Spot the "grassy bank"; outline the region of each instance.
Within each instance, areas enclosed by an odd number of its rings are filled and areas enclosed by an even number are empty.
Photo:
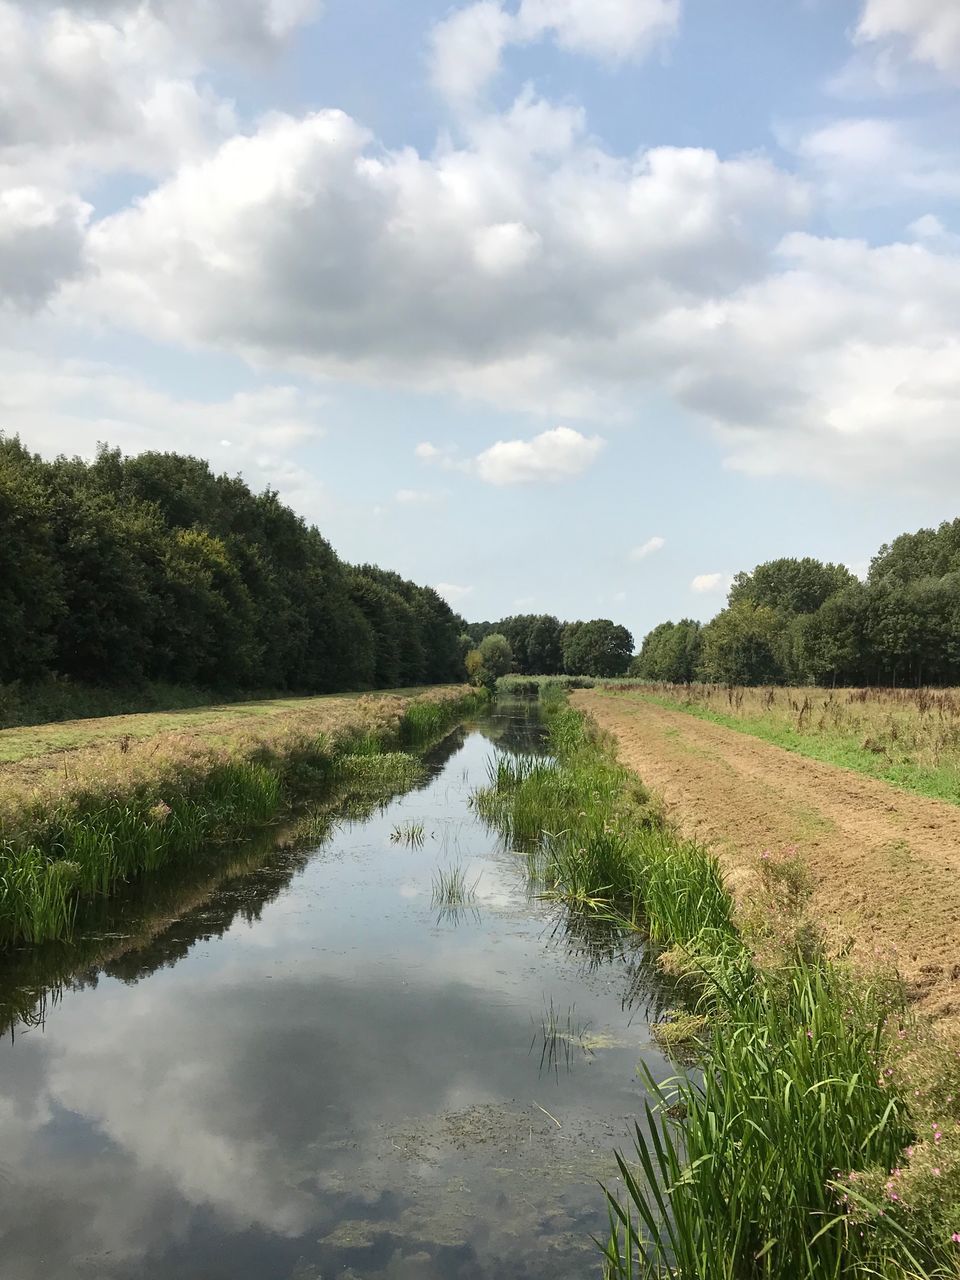
[[[691,1280],[840,1280],[845,1277],[957,1277],[960,1271],[960,1070],[957,1053],[907,1012],[894,975],[856,972],[828,959],[805,909],[810,886],[796,858],[764,858],[759,867],[762,890],[750,919],[737,918],[715,857],[700,846],[680,839],[664,824],[649,797],[582,717],[551,696],[553,761],[503,763],[476,803],[520,848],[541,891],[564,900],[575,914],[625,921],[646,934],[664,976],[675,984],[675,1011],[658,1030],[664,1044],[696,1054],[698,1068],[669,1081],[645,1079],[650,1100],[635,1133],[636,1151],[621,1164],[622,1190],[610,1197],[611,1233],[606,1246],[607,1269],[613,1278],[678,1276]]]
[[[268,690],[237,691],[234,695],[161,682],[146,682],[127,688],[94,686],[52,677],[36,683],[17,681],[0,684],[0,729],[111,716],[162,712],[273,697],[274,693]]]
[[[40,752],[0,770],[0,947],[68,938],[84,902],[111,895],[120,884],[198,851],[211,842],[226,843],[277,817],[302,797],[344,782],[361,789],[365,772],[375,776],[379,786],[390,769],[404,775],[410,758],[391,748],[425,743],[477,705],[479,694],[454,685],[409,698],[383,697],[299,700],[295,705],[253,704],[253,709],[233,708],[229,716],[205,721],[189,733],[170,728],[143,739],[117,730],[68,753]]]
[[[620,697],[642,697],[670,709],[681,710],[817,760],[856,770],[916,794],[960,803],[960,694],[954,690],[840,689],[800,688],[727,688],[710,685],[603,685]]]
[[[50,1004],[79,977],[81,984],[97,971],[129,981],[183,957],[198,937],[222,936],[240,912],[248,919],[258,917],[265,904],[275,899],[343,819],[353,822],[366,818],[385,802],[421,783],[427,772],[420,756],[404,752],[372,753],[369,740],[361,752],[342,756],[317,802],[298,807],[290,818],[262,829],[228,850],[209,844],[192,857],[167,863],[162,870],[117,887],[116,893],[83,904],[82,924],[73,937],[42,945],[8,948],[0,953],[0,1034],[44,1022]]]

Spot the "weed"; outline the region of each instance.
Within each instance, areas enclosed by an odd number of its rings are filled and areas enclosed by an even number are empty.
[[[425,837],[425,828],[423,822],[409,820],[404,823],[395,825],[391,832],[390,839],[392,843],[405,845],[409,847],[422,847]]]
[[[469,882],[464,866],[458,865],[450,868],[439,868],[434,872],[432,882],[432,903],[435,907],[448,908],[456,908],[470,905],[475,899],[476,889],[480,882],[480,876]]]

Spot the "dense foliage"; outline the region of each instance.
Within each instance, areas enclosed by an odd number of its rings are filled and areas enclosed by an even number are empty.
[[[18,440],[0,436],[0,683],[58,676],[93,685],[128,686],[150,680],[215,689],[268,689],[319,692],[454,681],[464,676],[457,618],[437,593],[370,565],[351,567],[341,562],[323,537],[268,491],[256,495],[238,478],[214,474],[205,461],[175,454],[147,453],[129,459],[103,446],[93,463],[61,457],[50,463],[28,452]]]
[[[960,519],[899,537],[881,548],[871,564],[867,581],[861,582],[844,567],[807,558],[775,560],[734,578],[727,607],[705,626],[690,620],[663,623],[648,634],[630,672],[640,678],[680,683],[698,680],[745,685],[771,683],[919,685],[960,683]]]
[[[563,623],[552,615],[513,615],[496,622],[483,622],[467,625],[465,638],[471,647],[478,647],[487,636],[495,634],[505,638],[512,654],[514,671],[522,675],[553,675],[562,674],[610,677],[626,674],[633,650],[633,638],[626,628],[607,619]]]

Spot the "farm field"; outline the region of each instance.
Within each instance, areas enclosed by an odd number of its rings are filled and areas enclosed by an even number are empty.
[[[666,707],[684,711],[810,757],[862,772],[907,790],[960,804],[960,689],[733,687],[705,684],[680,685],[653,683],[624,690]]]
[[[664,799],[668,817],[685,833],[717,849],[738,902],[749,903],[763,853],[796,849],[814,876],[814,912],[834,946],[869,964],[886,958],[901,970],[911,994],[931,1016],[960,1029],[960,807],[939,799],[909,794],[880,779],[802,755],[719,723],[666,706],[633,690],[597,689],[573,692],[570,699],[616,739],[619,758]]]

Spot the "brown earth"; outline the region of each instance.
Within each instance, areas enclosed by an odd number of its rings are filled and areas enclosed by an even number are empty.
[[[910,993],[930,1015],[960,1030],[960,807],[907,793],[853,771],[804,758],[771,744],[684,713],[662,708],[635,695],[586,689],[572,694],[572,702],[616,738],[619,758],[664,800],[668,818],[685,834],[712,846],[720,856],[735,897],[748,898],[760,853],[796,846],[816,880],[812,908],[824,932],[864,961],[893,956]]]

